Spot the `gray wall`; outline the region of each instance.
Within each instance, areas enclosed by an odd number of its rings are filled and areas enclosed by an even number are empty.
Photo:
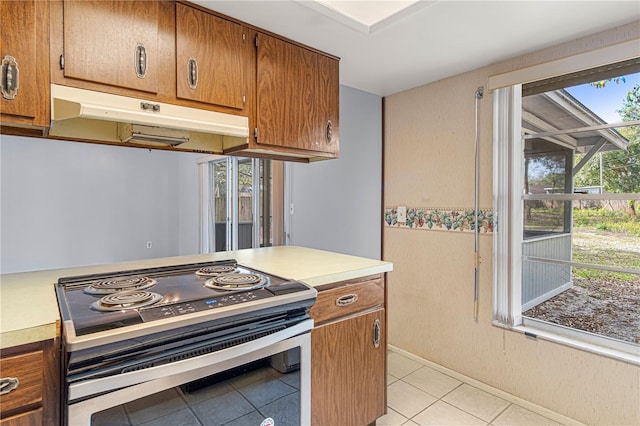
[[[0,197],[0,272],[7,273],[198,253],[199,247],[198,236],[198,178],[196,160],[201,154],[180,153],[7,136],[3,135],[0,145],[1,176]],[[148,241],[152,241],[152,248],[145,247]]]
[[[2,135],[0,145],[0,273],[7,273],[191,254],[199,251],[199,196],[196,160],[201,154],[180,153],[8,136]],[[290,196],[296,212],[290,218],[291,244],[380,259],[381,183],[381,97],[341,86],[340,159],[307,164],[290,163]],[[148,241],[152,241],[152,249],[145,248]]]
[[[382,210],[381,203],[382,124],[382,100],[379,96],[341,85],[340,90],[340,159],[306,164],[293,163],[289,169],[291,173],[290,190],[291,201],[294,205],[294,214],[290,216],[290,237],[289,244],[309,247],[376,259],[380,259]]]

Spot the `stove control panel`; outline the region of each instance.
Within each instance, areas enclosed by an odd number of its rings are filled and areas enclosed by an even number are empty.
[[[139,313],[144,322],[148,322],[197,312],[210,310],[239,304],[275,296],[273,294],[263,289],[259,290],[225,294],[220,294],[210,298],[186,302],[182,302],[171,304],[160,305],[147,308],[139,309]]]

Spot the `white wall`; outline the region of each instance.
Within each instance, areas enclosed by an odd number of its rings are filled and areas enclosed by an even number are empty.
[[[298,245],[376,259],[381,257],[381,220],[382,216],[381,201],[382,126],[381,97],[341,85],[340,90],[340,159],[328,160],[307,164],[293,163],[288,166],[291,201],[294,205],[294,214],[290,216],[290,245]]]
[[[0,145],[1,176],[0,197],[0,272],[7,273],[198,253],[198,181],[196,160],[201,154],[181,153],[8,136],[3,134]],[[148,241],[152,241],[152,249],[145,248]]]

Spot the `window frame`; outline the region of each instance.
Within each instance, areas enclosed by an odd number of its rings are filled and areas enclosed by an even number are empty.
[[[640,39],[632,41],[495,76],[489,77],[489,88],[493,93],[493,209],[497,224],[493,237],[493,325],[523,333],[527,336],[556,342],[579,349],[599,354],[640,366],[640,349],[638,345],[522,316],[521,293],[523,256],[522,251],[524,219],[523,201],[529,198],[522,195],[524,180],[524,162],[523,151],[525,138],[521,132],[522,114],[522,85],[531,82],[626,60],[637,56]],[[614,194],[601,194],[608,198]],[[573,198],[573,194],[566,195]]]

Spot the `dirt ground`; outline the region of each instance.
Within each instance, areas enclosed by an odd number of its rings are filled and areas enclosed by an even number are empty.
[[[634,280],[624,281],[609,281],[605,279],[587,279],[574,277],[574,287],[523,313],[526,316],[634,343],[640,344],[640,277]],[[621,260],[625,257],[632,259],[640,259],[640,239],[632,236],[618,236],[604,239],[593,233],[582,232],[574,234],[574,250],[584,250],[594,252],[601,256],[614,256]]]
[[[640,344],[640,280],[629,283],[612,283],[604,281],[574,279],[574,287],[523,313],[526,316],[630,342]]]

